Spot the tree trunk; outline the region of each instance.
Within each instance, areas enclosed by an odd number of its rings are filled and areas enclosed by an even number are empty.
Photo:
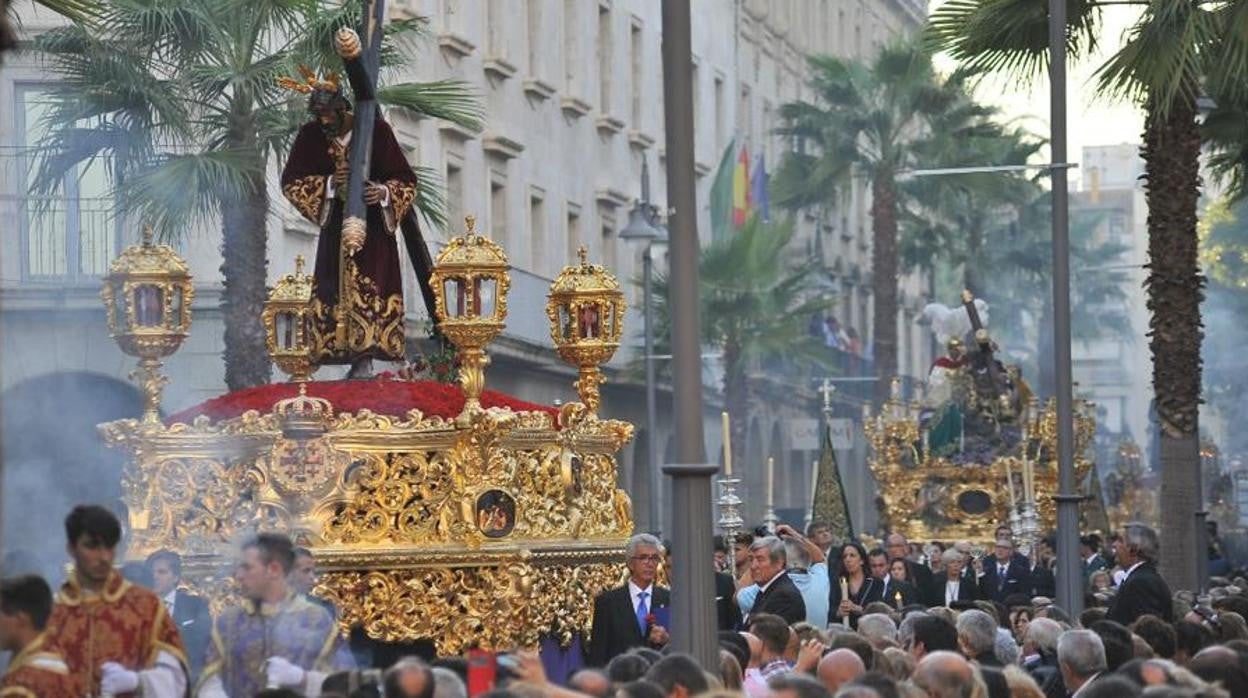
[[[873,198],[871,212],[873,224],[872,273],[874,344],[874,362],[876,379],[875,392],[877,405],[888,399],[891,380],[897,373],[897,320],[898,275],[897,206],[895,184],[892,171],[885,169],[876,174],[872,183]]]
[[[270,383],[271,367],[265,341],[265,333],[260,318],[267,295],[267,215],[269,203],[262,162],[247,194],[233,204],[225,203],[222,213],[222,266],[223,286],[221,306],[224,322],[224,345],[225,381],[230,391]],[[230,146],[244,149],[256,149],[254,120],[249,103],[239,99],[233,106],[234,123],[227,137]]]
[[[1198,549],[1195,513],[1201,508],[1198,416],[1201,388],[1201,345],[1203,334],[1200,310],[1204,280],[1198,267],[1197,206],[1200,185],[1199,170],[1200,139],[1193,100],[1178,99],[1164,116],[1153,107],[1146,117],[1142,155],[1145,161],[1149,241],[1149,271],[1145,283],[1150,313],[1150,348],[1153,358],[1153,382],[1160,429],[1161,491],[1161,572],[1172,588],[1194,590],[1198,587],[1197,560],[1206,552]]]

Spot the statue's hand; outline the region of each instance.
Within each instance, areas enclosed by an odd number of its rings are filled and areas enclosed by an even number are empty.
[[[333,176],[334,178],[334,184],[337,189],[341,189],[346,188],[349,174],[349,164],[345,159],[337,162]]]
[[[370,182],[366,184],[364,195],[364,200],[367,205],[376,205],[381,203],[386,196],[388,192],[387,188],[383,185]]]

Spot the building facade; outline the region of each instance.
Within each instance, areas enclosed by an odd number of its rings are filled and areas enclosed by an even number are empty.
[[[1125,311],[1131,330],[1125,337],[1108,335],[1091,341],[1076,341],[1072,346],[1072,368],[1078,396],[1093,401],[1098,407],[1098,427],[1104,440],[1100,467],[1103,474],[1114,466],[1113,455],[1119,440],[1131,439],[1143,449],[1147,459],[1152,445],[1149,412],[1152,399],[1151,356],[1148,350],[1149,313],[1143,288],[1148,252],[1147,205],[1141,176],[1145,168],[1136,143],[1083,147],[1081,161],[1081,189],[1071,197],[1072,220],[1083,220],[1093,224],[1091,238],[1094,244],[1111,244],[1124,250],[1116,259],[1098,260],[1093,267],[1081,270],[1076,274],[1113,273],[1120,276],[1126,297]],[[1072,283],[1079,284],[1077,274]]]
[[[628,340],[612,363],[603,411],[644,426],[644,393],[630,366],[641,338],[640,289],[628,282],[641,276],[641,248],[618,237],[640,192],[643,162],[649,165],[651,199],[665,209],[661,4],[654,0],[389,0],[390,17],[427,17],[430,39],[418,48],[410,73],[386,77],[392,81],[455,78],[473,86],[487,114],[485,128],[477,134],[435,119],[418,120],[397,112],[387,115],[411,161],[438,174],[446,194],[451,230],[426,230],[432,246],[460,233],[465,214],[508,251],[514,270],[508,329],[493,346],[487,385],[539,402],[574,399],[574,372],[554,357],[544,314],[545,294],[553,277],[585,246],[590,259],[610,267],[629,289]],[[108,217],[107,182],[92,168],[71,179],[49,216],[38,217],[26,192],[24,148],[39,141],[40,88],[57,79],[32,54],[16,54],[0,68],[0,112],[4,166],[0,173],[0,216],[5,254],[0,263],[0,388],[12,397],[49,376],[107,377],[104,397],[132,396],[125,378],[132,364],[108,339],[98,296],[99,279],[111,258],[138,233]],[[805,56],[818,52],[869,59],[881,45],[917,31],[926,13],[922,0],[693,0],[693,76],[700,237],[710,240],[709,194],[720,159],[730,142],[745,143],[756,162],[774,169],[786,144],[771,134],[781,104],[808,96]],[[857,178],[823,220],[806,214],[798,220],[799,253],[820,255],[838,297],[837,319],[870,342],[871,328],[869,187]],[[222,393],[219,233],[209,224],[178,243],[196,278],[195,324],[185,346],[166,363],[172,379],[164,397],[169,413]],[[776,457],[778,507],[805,507],[813,451],[791,448],[790,423],[818,415],[813,385],[764,387],[751,426],[749,491],[762,492],[762,456]],[[280,199],[274,171],[268,254],[270,279],[291,271],[296,254],[315,255],[316,232]],[[633,492],[639,529],[661,502],[648,490],[647,441],[657,437],[660,455],[671,452],[670,399],[662,392],[658,436],[642,430],[621,459],[621,482]],[[922,279],[901,278],[903,308],[898,317],[901,373],[922,378],[931,359],[927,334],[915,322],[924,303]],[[843,467],[859,523],[875,519],[860,447]],[[707,366],[707,459],[717,459],[720,441],[716,365]],[[40,32],[59,20],[18,3],[24,33]],[[406,300],[414,336],[420,334],[424,308],[412,283]],[[754,498],[748,513],[761,516],[761,503]],[[333,367],[318,372],[319,379],[337,376]]]

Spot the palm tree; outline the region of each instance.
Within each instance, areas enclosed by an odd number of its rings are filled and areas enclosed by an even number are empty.
[[[800,374],[808,377],[810,368],[828,369],[831,357],[821,338],[815,338],[807,331],[812,316],[822,317],[835,301],[818,282],[817,265],[812,261],[791,262],[792,220],[768,224],[753,215],[738,233],[716,241],[703,249],[699,263],[700,308],[702,344],[722,350],[724,403],[730,416],[734,462],[743,463],[747,430],[752,404],[750,383],[752,371],[763,370],[772,376]],[[656,346],[670,348],[669,284],[665,275],[655,275]],[[753,492],[761,491],[761,481],[747,483]],[[762,478],[757,469],[748,471],[753,477]]]
[[[1146,113],[1141,154],[1145,162],[1150,262],[1145,285],[1149,299],[1155,401],[1161,430],[1162,496],[1162,571],[1175,586],[1195,589],[1198,581],[1192,555],[1199,555],[1193,515],[1201,506],[1198,415],[1201,390],[1201,343],[1203,334],[1200,312],[1203,282],[1197,262],[1196,209],[1200,191],[1199,159],[1201,140],[1197,119],[1197,100],[1206,85],[1221,93],[1242,93],[1243,76],[1248,69],[1248,8],[1243,2],[1196,2],[1192,0],[1139,0],[1143,10],[1122,48],[1098,69],[1098,88],[1102,93],[1140,103]],[[1005,72],[1022,80],[1036,77],[1048,66],[1046,4],[1027,0],[950,0],[932,15],[929,32],[935,43],[971,68]],[[1102,1],[1079,0],[1069,3],[1068,47],[1076,60],[1096,45]]]
[[[1020,210],[1031,204],[1041,191],[1039,184],[1024,174],[992,172],[916,178],[902,184],[901,257],[904,268],[915,269],[936,259],[961,270],[962,286],[980,296],[986,296],[983,274],[992,269],[992,248],[1008,235],[1014,226]],[[995,109],[973,116],[953,110],[933,117],[929,140],[918,145],[922,159],[932,167],[967,167],[979,165],[1021,165],[1027,163],[1044,144],[1021,129],[1001,125],[987,119],[996,115]]]
[[[782,126],[776,131],[799,142],[799,149],[785,153],[776,173],[773,189],[777,204],[792,210],[834,206],[836,191],[858,175],[867,178],[871,187],[874,360],[877,373],[876,399],[886,399],[889,383],[897,370],[898,223],[899,213],[898,173],[917,163],[916,153],[928,120],[959,102],[960,91],[953,87],[961,81],[937,77],[928,53],[910,45],[886,46],[870,64],[824,55],[809,58],[816,101],[795,101],[781,106]]]
[[[276,86],[276,77],[294,74],[299,63],[328,71],[341,62],[332,53],[332,32],[342,25],[357,26],[362,8],[358,0],[328,5],[310,0],[116,0],[100,5],[90,23],[80,21],[39,36],[34,46],[45,54],[61,81],[53,90],[48,124],[51,129],[32,188],[37,195],[53,192],[74,165],[101,157],[107,164],[118,214],[151,223],[163,238],[178,238],[199,222],[218,221],[222,235],[225,381],[231,390],[269,382],[270,369],[259,318],[266,291],[266,219],[271,203],[265,176],[274,162],[280,162],[304,116],[302,100]],[[394,107],[449,120],[472,129],[479,129],[481,113],[471,93],[458,81],[392,84],[379,89],[379,100]],[[403,66],[424,26],[418,19],[387,23],[382,64],[389,69]],[[418,207],[433,224],[442,224],[441,200],[432,173],[419,168]]]

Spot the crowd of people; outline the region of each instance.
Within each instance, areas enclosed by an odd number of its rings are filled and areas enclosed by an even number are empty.
[[[1216,578],[1208,594],[1172,593],[1154,567],[1160,548],[1154,530],[1134,524],[1105,543],[1093,535],[1082,538],[1087,608],[1075,618],[1055,603],[1052,544],[1019,551],[1004,526],[983,556],[970,541],[915,546],[895,532],[870,549],[855,540],[837,544],[831,527],[815,522],[803,534],[786,524],[718,542],[714,554],[720,661],[709,667],[671,649],[669,592],[661,583],[670,550],[654,535],[636,534],[626,548],[627,581],[597,596],[582,668],[566,676],[548,676],[541,657],[532,651],[425,660],[411,655],[385,668],[360,667],[341,634],[333,605],[314,595],[316,559],[281,534],[260,533],[240,545],[234,578],[240,601],[213,613],[208,602],[181,586],[182,560],[175,551],[159,551],[125,574],[115,566],[121,523],[104,507],[85,505],[72,510],[64,523],[73,569],[56,596],[40,575],[17,575],[0,580],[0,649],[11,653],[0,697],[306,697],[535,698],[886,698],[933,697],[1105,698],[1113,696],[1248,697],[1248,582],[1242,576]]]

